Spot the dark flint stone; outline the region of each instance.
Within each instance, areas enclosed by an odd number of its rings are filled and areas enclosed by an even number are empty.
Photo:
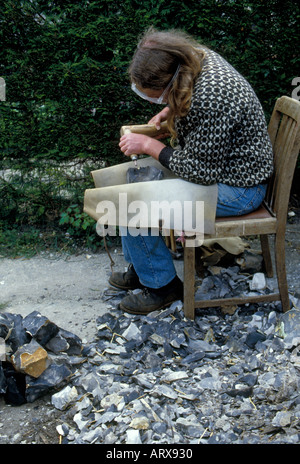
[[[0,337],[4,339],[5,339],[9,331],[9,330],[12,326],[12,321],[8,319],[7,315],[5,314],[0,314]]]
[[[201,331],[195,327],[186,327],[185,330],[185,332],[188,337],[189,338],[194,339],[198,340],[197,339],[201,338],[202,329]]]
[[[16,376],[12,376],[7,379],[7,390],[5,394],[4,395],[4,399],[6,403],[11,405],[18,406],[23,404],[27,402],[26,401],[24,394],[25,394],[25,390],[24,377],[23,379],[20,373],[17,379],[17,374],[14,375]]]
[[[229,390],[225,392],[226,394],[232,397],[236,397],[240,396],[246,398],[251,397],[253,393],[253,388],[251,387],[247,387],[249,388],[241,389],[235,389]]]
[[[163,346],[164,352],[164,356],[167,358],[172,358],[173,356],[173,350],[170,344],[168,343],[170,342],[165,341]]]
[[[185,357],[181,362],[181,364],[189,364],[203,359],[206,355],[206,353],[202,351],[197,351]]]
[[[7,387],[7,383],[4,371],[2,364],[0,364],[0,394],[4,394],[6,391]]]
[[[139,397],[140,395],[140,393],[138,391],[134,390],[132,390],[128,395],[124,396],[124,399],[125,403],[129,403],[133,401]]]
[[[66,352],[69,347],[69,345],[65,338],[59,333],[49,341],[45,346],[46,349],[51,351],[56,354],[60,353],[61,352]]]
[[[145,166],[147,167],[133,168],[129,168],[127,171],[126,177],[127,183],[145,182],[150,181],[160,180],[164,178],[164,175],[163,171],[155,167],[151,166]]]
[[[258,309],[258,305],[254,303],[255,304],[251,304],[250,302],[249,306],[247,306],[243,307],[243,315],[246,316],[253,316],[251,315],[255,314],[257,315]]]
[[[81,339],[76,335],[64,329],[60,328],[59,330],[59,334],[66,340],[69,346],[69,348],[65,352],[69,355],[77,355],[81,354],[83,348]]]
[[[103,338],[107,340],[111,340],[113,333],[109,327],[102,327],[102,328],[98,330],[98,337],[99,337]]]
[[[128,353],[129,353],[135,350],[140,344],[137,340],[131,340],[127,342],[123,345]]]
[[[128,352],[123,352],[119,354],[120,358],[123,359],[129,359],[131,358],[131,354]]]
[[[107,346],[107,342],[106,339],[104,340],[99,340],[97,343],[96,348],[98,352],[100,352],[104,351]]]
[[[162,361],[162,360],[159,356],[154,353],[149,352],[149,353],[146,354],[145,359],[142,360],[146,368],[154,369],[154,370],[160,367],[161,367]]]
[[[222,353],[218,352],[206,352],[205,355],[206,358],[211,359],[217,359],[222,357]]]
[[[106,412],[117,412],[118,410],[116,405],[115,404],[111,404],[106,410]]]
[[[261,332],[257,330],[255,330],[253,331],[247,335],[245,342],[248,347],[252,349],[254,349],[256,344],[259,342],[265,341],[266,340],[266,336]]]
[[[169,341],[170,341],[171,337],[171,332],[173,328],[174,331],[175,325],[172,327],[171,328],[171,324],[167,322],[160,320],[159,320],[154,323],[156,324],[152,326],[152,332]]]
[[[275,351],[283,351],[284,347],[284,341],[276,336],[274,337],[272,337],[272,349]]]
[[[263,261],[263,257],[260,255],[256,253],[254,253],[246,249],[245,249],[243,253],[243,258],[238,260],[241,261],[238,263],[240,267],[242,272],[246,272],[252,274],[259,272],[262,270]]]
[[[91,356],[92,356],[93,349],[93,347],[94,349],[93,344],[89,344],[91,345],[84,345],[81,352],[81,355],[86,357]]]
[[[233,432],[236,434],[241,435],[243,431],[244,430],[236,426],[233,427]]]
[[[143,342],[147,341],[149,337],[153,332],[154,331],[153,327],[146,324],[144,324],[141,328],[141,338],[142,342]]]
[[[57,325],[50,321],[47,317],[43,316],[37,311],[33,311],[33,312],[26,316],[23,320],[23,327],[25,328],[26,332],[30,334],[38,343],[44,347],[48,343],[50,339],[57,335],[59,328]]]
[[[60,387],[63,382],[67,380],[72,374],[71,370],[63,364],[61,365],[52,364],[36,379],[27,375],[26,378],[26,397],[27,401],[31,403],[46,393],[51,389],[55,387]]]
[[[25,331],[22,324],[23,320],[22,316],[18,314],[5,313],[0,315],[0,329],[1,337],[5,339],[6,342],[10,347],[13,353],[21,346],[29,342],[30,338],[28,334]]]
[[[6,390],[4,394],[4,399],[6,403],[11,405],[18,406],[26,403],[25,390],[26,388],[25,377],[23,374],[16,372],[12,365],[8,362],[3,362],[2,366],[3,370],[6,380]]]
[[[162,422],[155,422],[152,427],[154,432],[158,433],[159,434],[166,433],[168,428],[168,425],[166,423]]]
[[[180,333],[174,337],[170,342],[173,347],[178,348],[182,345],[185,346],[187,346],[186,338],[184,334],[185,333]]]
[[[244,383],[250,387],[252,387],[256,384],[258,375],[253,374],[246,374],[238,379],[239,382]]]
[[[127,375],[132,375],[135,370],[139,367],[137,363],[131,359],[128,361],[124,362],[124,371],[126,374]]]
[[[120,333],[120,326],[118,321],[114,316],[109,313],[107,313],[102,316],[99,316],[96,321],[97,325],[101,326],[101,325],[105,324],[107,327],[108,333],[108,337],[106,338],[111,338],[114,332],[115,333]],[[103,336],[103,331],[106,329],[99,329],[98,334],[98,336]]]

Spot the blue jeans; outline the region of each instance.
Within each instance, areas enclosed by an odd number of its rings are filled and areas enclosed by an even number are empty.
[[[176,272],[171,254],[168,249],[162,236],[146,235],[142,235],[133,236],[124,228],[119,228],[122,235],[122,244],[125,260],[133,265],[142,285],[147,287],[156,289],[166,285],[174,279]],[[265,196],[267,185],[263,184],[254,187],[246,188],[234,187],[223,184],[218,184],[218,195],[216,216],[220,217],[246,214],[258,208],[262,202]]]
[[[220,183],[218,185],[218,195],[216,215],[217,217],[236,216],[247,214],[257,209],[262,202],[265,196],[267,188],[267,184],[262,184],[252,187],[235,187]]]

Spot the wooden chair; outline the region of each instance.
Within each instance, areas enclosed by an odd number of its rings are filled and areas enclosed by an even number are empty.
[[[300,101],[284,96],[277,100],[271,117],[268,129],[274,152],[274,172],[269,184],[265,200],[262,206],[256,211],[246,215],[236,217],[216,218],[215,225],[215,234],[205,237],[214,238],[238,236],[242,237],[260,235],[261,248],[267,276],[272,278],[273,272],[268,237],[272,233],[275,237],[275,258],[278,288],[278,293],[250,296],[243,296],[235,298],[218,299],[195,301],[195,248],[191,246],[184,246],[184,313],[187,318],[194,319],[195,315],[195,308],[217,307],[221,306],[245,304],[251,302],[281,301],[283,311],[285,312],[290,309],[285,262],[285,235],[289,198],[292,181],[300,145]]]

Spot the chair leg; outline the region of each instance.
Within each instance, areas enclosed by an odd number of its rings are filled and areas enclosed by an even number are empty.
[[[168,236],[164,236],[165,241],[167,248],[171,249],[169,248],[171,248],[170,243],[170,237]]]
[[[268,235],[260,235],[261,248],[262,252],[263,259],[266,273],[269,278],[273,277],[273,272],[272,261],[270,252]]]
[[[289,300],[287,280],[286,276],[285,253],[285,233],[277,233],[275,237],[275,257],[277,277],[278,286],[282,305],[283,312],[287,312],[290,308],[290,304]]]
[[[177,250],[176,243],[176,241],[174,231],[172,228],[169,232],[170,232],[170,235],[166,235],[164,236],[165,242],[167,247],[173,251],[175,254]]]
[[[185,244],[184,251],[184,314],[186,318],[194,320],[195,316],[195,247],[190,247]]]
[[[170,231],[170,246],[172,251],[175,252],[176,252],[177,249],[176,244],[175,236],[174,231],[172,228]]]

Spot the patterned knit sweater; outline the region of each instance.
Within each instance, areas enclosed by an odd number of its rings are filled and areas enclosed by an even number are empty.
[[[177,148],[165,147],[160,153],[159,162],[181,178],[196,183],[205,185],[220,183],[238,187],[247,187],[263,183],[272,175],[273,165],[273,159],[272,148],[262,107],[250,84],[221,56],[211,50],[207,50],[202,70],[196,82],[189,112],[186,116],[175,121],[175,127],[177,132],[178,144]]]

